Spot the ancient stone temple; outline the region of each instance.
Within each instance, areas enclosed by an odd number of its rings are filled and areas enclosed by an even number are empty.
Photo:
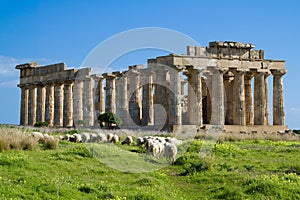
[[[210,42],[208,47],[192,46],[187,46],[187,54],[178,55],[174,54],[148,59],[148,66],[139,65],[129,66],[128,70],[101,74],[91,74],[91,68],[73,69],[67,69],[64,63],[45,66],[41,66],[36,62],[18,65],[16,67],[20,72],[21,104],[20,125],[33,125],[37,122],[42,121],[48,122],[50,126],[61,127],[83,126],[90,127],[99,127],[97,120],[98,115],[105,112],[112,112],[118,114],[123,120],[122,128],[156,127],[171,131],[186,127],[207,128],[211,126],[219,126],[228,131],[243,131],[247,132],[256,131],[274,131],[288,129],[285,124],[283,76],[287,71],[285,67],[285,61],[264,59],[264,50],[254,50],[254,44],[233,42]],[[272,80],[272,109],[270,109],[268,79]]]

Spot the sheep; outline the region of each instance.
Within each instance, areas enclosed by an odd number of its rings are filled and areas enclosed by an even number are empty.
[[[177,145],[178,145],[182,144],[182,140],[179,140],[175,138],[167,137],[165,140],[166,142],[171,143]]]
[[[103,133],[98,133],[99,142],[106,142],[107,140],[107,138],[105,134]]]
[[[138,137],[136,140],[136,142],[138,147],[142,147],[142,146],[144,143],[144,139],[142,137]]]
[[[74,137],[74,141],[72,141],[77,143],[78,142],[82,142],[82,139],[80,134],[73,134],[72,136]]]
[[[111,142],[114,143],[118,143],[119,142],[119,138],[118,135],[113,135]]]
[[[44,140],[56,140],[53,138],[55,137],[51,135],[51,136],[47,134],[44,134]]]
[[[156,141],[152,143],[151,143],[148,149],[148,153],[152,155],[154,158],[159,159],[163,153],[164,147],[165,146],[161,143],[157,141]]]
[[[176,161],[177,149],[176,145],[172,143],[165,143],[164,146],[164,154],[166,157],[167,162],[171,164],[172,164]]]
[[[31,136],[32,134],[32,137],[36,138],[37,141],[43,140],[44,139],[44,135],[42,133],[38,132],[32,132]]]
[[[83,133],[81,134],[82,142],[89,142],[90,141],[91,135],[88,133]]]
[[[121,144],[124,145],[125,144],[130,145],[133,141],[133,140],[132,136],[127,136],[124,141],[123,140]]]
[[[95,143],[99,142],[99,139],[98,134],[92,133],[90,136],[90,142]]]
[[[153,140],[154,139],[150,138],[146,140],[145,145],[145,150],[147,150],[147,152],[153,142]]]
[[[114,135],[112,133],[108,133],[107,136],[107,142],[112,142],[112,139]]]
[[[71,135],[67,134],[63,137],[63,141],[64,140],[70,141]]]

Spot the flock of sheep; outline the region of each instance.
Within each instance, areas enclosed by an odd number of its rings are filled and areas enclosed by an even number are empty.
[[[155,159],[159,159],[164,156],[165,156],[168,163],[172,164],[175,162],[177,153],[177,145],[182,144],[182,141],[175,138],[169,137],[147,136],[142,137],[136,137],[136,145],[140,148],[145,148],[147,154],[152,155]],[[119,143],[119,136],[115,134],[111,133],[84,133],[80,134],[76,133],[72,135],[67,134],[66,136],[59,138],[62,140],[66,140],[72,142],[98,143],[102,142],[115,143]],[[133,136],[127,136],[121,143],[123,145],[129,145],[133,144]]]

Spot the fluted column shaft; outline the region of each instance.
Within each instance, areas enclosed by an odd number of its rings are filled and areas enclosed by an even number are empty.
[[[72,86],[73,88],[73,84],[70,80],[69,82],[65,82],[64,87],[64,94],[63,103],[64,101],[63,107],[64,111],[63,115],[63,126],[66,127],[72,127],[73,125],[73,91]]]
[[[239,71],[235,70],[233,71],[235,76],[234,79],[234,91],[235,91],[233,107],[234,107],[233,123],[236,125],[246,125],[245,110],[245,92],[244,73],[246,72],[242,71]]]
[[[251,72],[247,72],[244,77],[245,87],[245,101],[246,119],[246,125],[252,125],[254,124],[253,117],[253,105],[252,84],[252,76]]]
[[[256,72],[255,75],[254,94],[254,125],[265,125],[265,112],[266,108],[265,93],[265,89],[264,78],[265,72]]]
[[[37,110],[36,121],[39,122],[44,122],[45,120],[45,94],[46,96],[45,86],[43,85],[38,85],[37,88]]]
[[[148,72],[143,72],[141,76],[141,84],[143,88],[143,92],[142,97],[143,95],[142,104],[142,122],[141,122],[143,126],[152,125],[154,124],[153,118],[153,97],[152,93],[153,81],[153,74],[155,74],[151,71],[146,71]]]
[[[264,76],[265,93],[265,107],[266,105],[265,110],[265,125],[270,125],[269,112],[269,102],[268,87],[268,81],[267,79],[270,74],[271,73],[266,73]]]
[[[93,79],[90,77],[86,77],[84,81],[83,99],[83,115],[86,127],[87,126],[94,126],[94,106],[93,83]]]
[[[54,89],[54,125],[58,127],[62,127],[63,125],[63,87],[64,87],[63,83],[59,82],[55,84]]]
[[[189,69],[188,80],[189,85],[188,86],[188,111],[190,125],[191,124],[199,126],[202,126],[203,122],[202,115],[202,88],[201,71],[194,69]]]
[[[83,84],[83,79],[81,78],[77,78],[74,83],[73,102],[73,120],[75,124],[75,125],[80,126],[84,124],[82,124],[83,120]]]
[[[54,124],[54,85],[51,83],[46,85],[46,98],[45,115],[45,120],[48,124],[49,126],[53,126]]]
[[[130,115],[133,121],[136,125],[140,125],[141,123],[141,112],[140,101],[141,103],[140,96],[140,73],[137,71],[136,71],[133,70],[128,73],[127,73],[129,80],[129,103],[129,109]]]
[[[171,91],[170,98],[170,111],[169,109],[170,116],[169,121],[170,125],[182,125],[182,118],[181,99],[181,85],[180,70],[176,68],[177,69],[171,70],[170,71],[170,87]]]
[[[106,112],[116,113],[116,94],[115,79],[115,75],[109,74],[105,74],[104,76],[106,79],[106,88],[105,86],[106,92],[106,99],[105,104],[106,102],[105,111]]]
[[[212,108],[211,115],[211,122],[209,122],[213,125],[217,125],[221,126],[224,125],[225,120],[224,111],[224,96],[223,75],[224,71],[216,69],[213,69],[211,70],[212,74],[212,85],[211,104]]]
[[[284,93],[283,80],[283,76],[286,72],[286,70],[274,70],[273,72],[272,70],[273,78],[273,125],[285,125],[285,121],[284,102]]]
[[[105,111],[105,99],[104,90],[104,86],[103,81],[104,83],[104,79],[101,75],[99,82],[99,110],[100,114],[103,114]]]
[[[22,87],[21,88],[21,103],[20,120],[20,124],[26,126],[28,125],[28,88],[24,86]]]
[[[29,90],[29,94],[28,109],[28,125],[34,125],[36,122],[36,86],[30,86]]]

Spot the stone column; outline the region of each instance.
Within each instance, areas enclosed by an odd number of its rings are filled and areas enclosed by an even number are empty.
[[[54,87],[54,126],[61,127],[63,126],[63,95],[64,91],[63,90],[64,86],[62,82],[57,82]]]
[[[185,94],[185,88],[187,81],[188,80],[181,80],[181,95],[184,96]]]
[[[45,115],[45,120],[48,124],[49,126],[53,126],[54,124],[54,87],[53,83],[51,83],[46,85],[46,98]]]
[[[106,79],[106,88],[105,86],[106,94],[106,99],[105,104],[106,102],[105,111],[106,112],[116,113],[116,96],[115,79],[115,75],[111,74],[103,74],[103,75]]]
[[[74,84],[73,101],[73,120],[76,126],[82,126],[83,124],[83,79],[78,77],[77,79],[76,77]]]
[[[30,86],[29,89],[29,93],[28,110],[28,125],[34,125],[36,122],[36,86]]]
[[[273,125],[281,125],[281,126],[285,125],[285,121],[284,102],[284,93],[283,80],[283,76],[286,72],[286,70],[272,70],[273,80]]]
[[[102,114],[105,112],[105,103],[104,88],[104,83],[103,85],[104,80],[103,76],[100,76],[99,85],[98,84],[99,90],[99,113]]]
[[[210,124],[215,125],[223,126],[225,121],[224,110],[224,92],[223,75],[224,71],[219,69],[214,69],[216,68],[209,67],[212,73],[212,82],[211,101],[211,108],[212,106],[211,113],[211,120]]]
[[[246,125],[245,110],[245,91],[244,74],[245,72],[241,70],[234,70],[233,72],[235,76],[234,79],[234,87],[233,89],[235,93],[234,97],[233,106],[234,109],[233,122],[234,125]]]
[[[259,71],[255,73],[254,95],[254,125],[264,125],[266,124],[265,119],[266,102],[265,99],[265,88],[264,79],[265,71]]]
[[[129,102],[129,112],[133,122],[137,125],[140,125],[141,123],[141,112],[140,101],[141,103],[140,96],[140,74],[139,72],[135,70],[132,70],[127,73],[129,80],[129,92],[128,96]]]
[[[142,121],[141,123],[143,126],[152,125],[154,124],[154,113],[153,108],[153,89],[152,91],[153,83],[153,78],[154,72],[150,71],[143,71],[142,75],[141,76],[141,84],[143,88],[142,101]]]
[[[73,88],[72,90],[73,85],[73,81],[68,81],[64,83],[64,94],[63,103],[64,101],[63,107],[64,111],[63,112],[63,126],[66,127],[73,127]]]
[[[191,68],[189,69],[188,70],[188,84],[189,82],[188,89],[188,110],[189,120],[190,124],[194,125],[201,126],[203,125],[202,110],[202,82],[201,78],[202,74],[201,71],[196,69]]]
[[[247,72],[244,77],[245,87],[245,101],[246,119],[246,125],[254,125],[253,116],[253,104],[252,86],[252,76],[253,76],[251,72]]]
[[[121,72],[114,72],[114,73],[116,76],[116,92],[117,96],[116,101],[116,112],[118,116],[122,119],[123,123],[124,126],[128,125],[129,116],[128,103],[128,94],[127,87],[128,83],[127,82],[127,75]]]
[[[176,66],[175,65],[173,70],[170,70],[170,86],[171,92],[170,96],[169,113],[170,113],[169,122],[171,126],[174,125],[182,125],[182,120],[181,101],[181,80],[180,73],[181,69],[178,67]]]
[[[94,104],[93,85],[93,79],[90,77],[86,77],[84,81],[83,100],[83,118],[85,122],[85,125],[90,127],[93,126],[94,126]]]
[[[26,126],[28,125],[28,88],[25,86],[21,86],[21,105],[20,120],[20,124]]]
[[[45,94],[46,96],[45,86],[43,85],[38,85],[37,88],[37,110],[36,121],[39,122],[44,122],[45,120]]]
[[[269,72],[265,74],[264,77],[265,93],[265,107],[266,105],[265,110],[265,123],[266,125],[270,125],[269,114],[269,102],[268,87],[268,81],[267,79],[270,74]]]
[[[232,125],[233,123],[233,97],[234,89],[233,91],[234,85],[234,76],[232,72],[228,71],[229,72],[225,73],[223,78],[226,95],[226,99],[225,106],[226,104],[225,119],[225,124],[228,125]]]

